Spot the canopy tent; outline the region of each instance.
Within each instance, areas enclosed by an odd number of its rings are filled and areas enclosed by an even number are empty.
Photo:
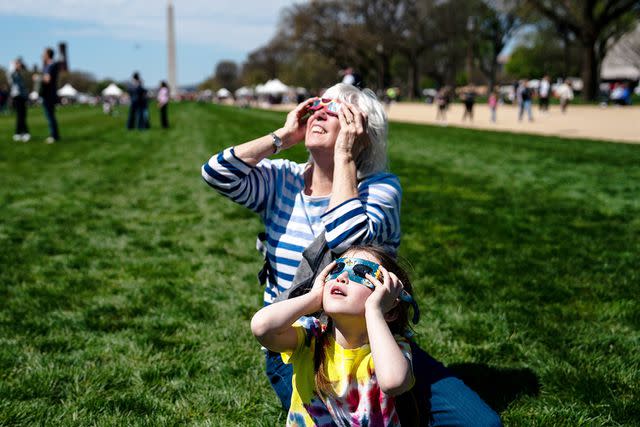
[[[61,97],[73,97],[77,96],[78,92],[75,88],[74,88],[68,83],[61,88],[57,91],[57,95]]]
[[[225,88],[221,88],[216,92],[216,96],[219,98],[227,98],[231,96],[231,92],[227,89]]]
[[[111,96],[118,97],[122,96],[123,92],[123,90],[113,83],[111,83],[102,91],[102,95],[105,96]]]
[[[240,88],[235,91],[235,95],[236,97],[240,97],[253,96],[254,92],[250,87],[245,86]]]
[[[262,86],[259,85],[256,89],[257,94],[275,95],[279,95],[287,92],[291,89],[283,83],[279,79],[270,80]]]

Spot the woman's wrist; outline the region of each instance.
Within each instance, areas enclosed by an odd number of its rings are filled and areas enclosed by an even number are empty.
[[[351,151],[341,150],[336,149],[334,153],[334,164],[344,166],[354,162],[354,160],[353,155]]]
[[[294,141],[293,134],[289,129],[283,127],[273,131],[276,136],[280,138],[282,142],[281,150],[287,149],[295,145],[297,141]]]

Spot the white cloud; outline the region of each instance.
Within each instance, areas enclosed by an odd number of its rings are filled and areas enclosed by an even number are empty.
[[[87,36],[96,35],[136,41],[146,40],[161,41],[166,40],[166,1],[156,0],[57,0],[52,7],[52,0],[23,0],[11,2],[0,2],[0,14],[60,19],[75,23],[74,29],[70,30],[70,34]],[[283,8],[300,2],[300,0],[251,0],[241,1],[175,0],[174,5],[178,43],[187,43],[209,45],[223,45],[234,50],[248,52],[266,43],[275,33],[278,21]]]

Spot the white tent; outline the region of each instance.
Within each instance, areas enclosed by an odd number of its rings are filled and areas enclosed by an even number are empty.
[[[248,96],[252,96],[254,93],[253,89],[250,88],[245,86],[240,88],[235,91],[235,96],[238,97]]]
[[[79,92],[68,83],[61,88],[57,91],[57,95],[61,97],[75,97],[78,93]]]
[[[113,83],[111,83],[102,91],[102,95],[105,96],[110,96],[119,97],[123,94],[123,90]]]
[[[261,88],[256,88],[256,91],[260,94],[265,94],[276,95],[283,94],[289,91],[290,88],[277,79],[273,79],[264,84]]]
[[[219,98],[227,98],[231,96],[231,92],[227,89],[225,88],[221,88],[216,92],[216,96]]]

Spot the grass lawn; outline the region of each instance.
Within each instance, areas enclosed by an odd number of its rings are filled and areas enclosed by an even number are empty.
[[[261,289],[254,278],[262,263],[253,245],[261,225],[258,217],[219,196],[201,181],[199,167],[217,150],[264,134],[282,124],[285,114],[207,105],[171,105],[172,130],[124,131],[125,110],[117,117],[104,116],[98,108],[70,107],[58,111],[63,142],[50,146],[43,144],[46,127],[41,109],[28,111],[34,142],[12,143],[13,117],[0,118],[0,425],[149,425],[284,426],[284,418],[263,372],[263,355],[250,333],[249,320],[261,303]],[[401,255],[409,262],[423,317],[417,328],[417,341],[430,353],[453,368],[500,413],[506,425],[537,426],[640,425],[640,154],[640,146],[401,124],[390,125],[390,165],[403,184]],[[284,155],[302,161],[307,157],[301,146]]]

